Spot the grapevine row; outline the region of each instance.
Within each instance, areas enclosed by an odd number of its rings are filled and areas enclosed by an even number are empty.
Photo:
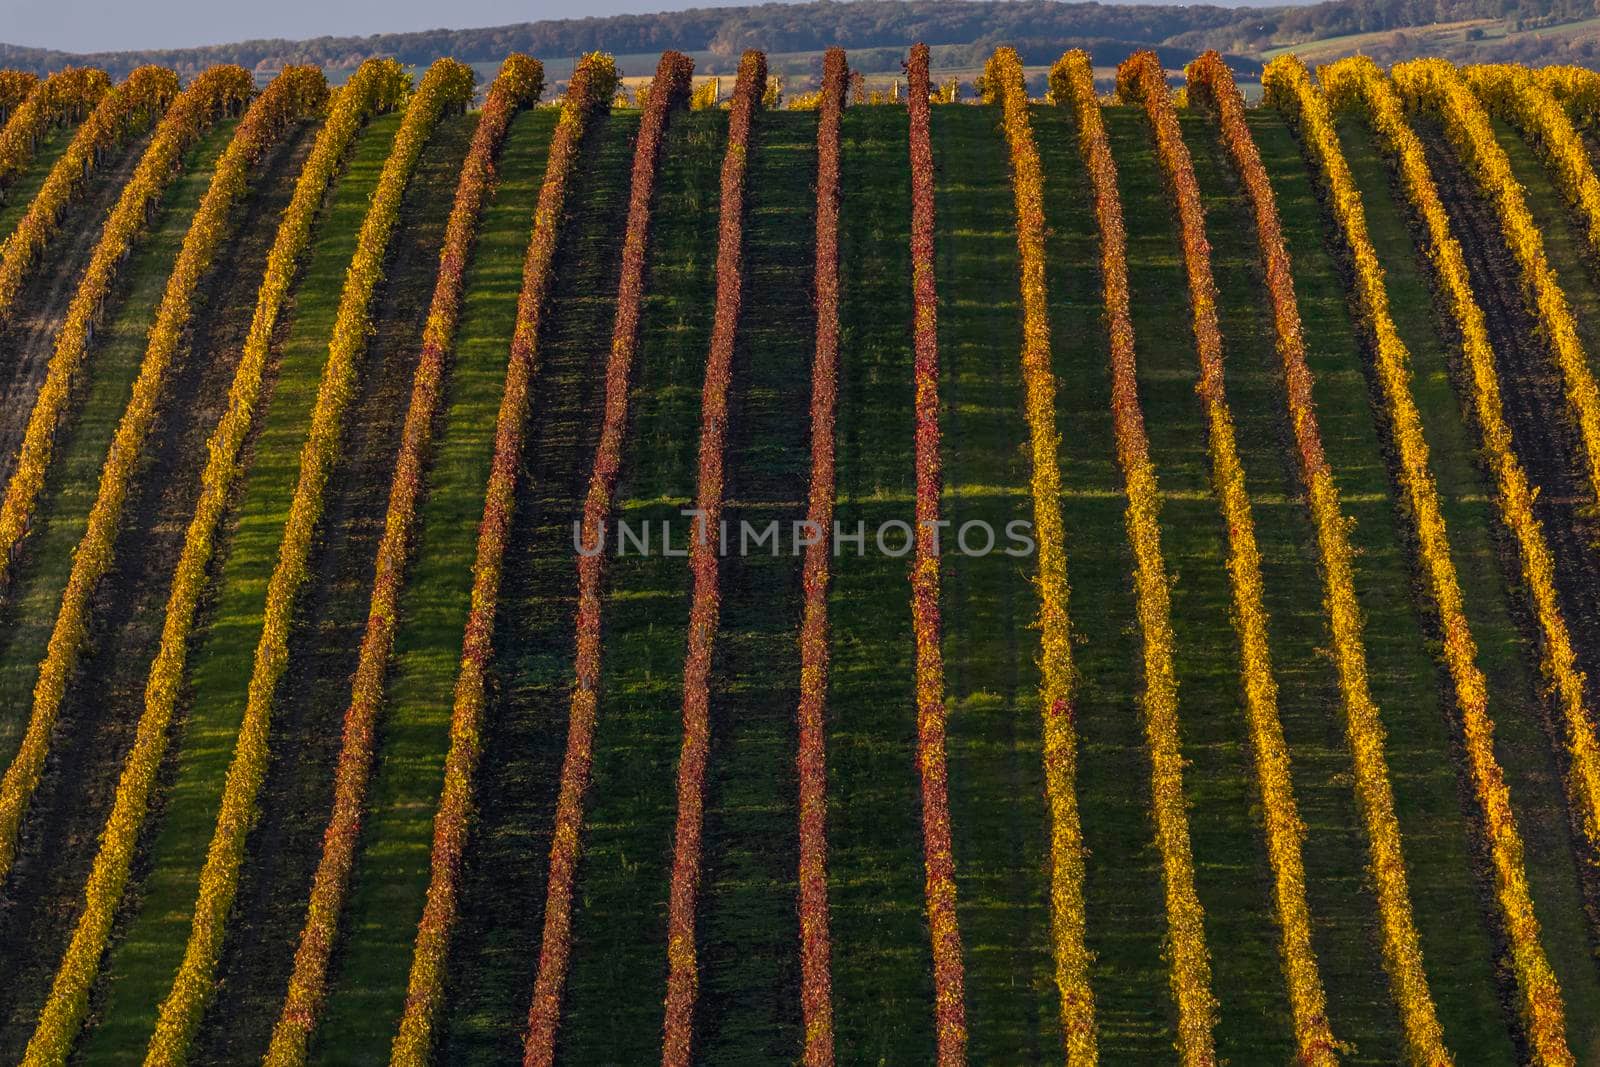
[[[39,78],[31,72],[9,69],[0,70],[0,123],[7,122],[17,107],[26,101],[39,82]]]
[[[1493,723],[1489,715],[1487,683],[1476,661],[1476,646],[1470,631],[1418,411],[1410,390],[1409,353],[1391,317],[1382,269],[1369,236],[1359,192],[1339,144],[1324,98],[1312,89],[1295,59],[1276,60],[1267,77],[1277,100],[1295,110],[1302,141],[1328,187],[1333,214],[1353,260],[1355,294],[1369,333],[1380,387],[1423,574],[1443,633],[1442,652],[1452,681],[1471,786],[1479,811],[1485,847],[1494,877],[1493,895],[1509,952],[1509,962],[1530,1049],[1538,1063],[1573,1063],[1565,1038],[1563,997],[1542,947],[1525,871],[1522,840],[1515,822],[1509,789],[1493,750]],[[1342,84],[1372,69],[1347,66],[1328,70],[1330,91],[1336,98],[1355,91]]]
[[[827,785],[825,719],[830,654],[828,608],[831,565],[828,543],[820,536],[807,545],[803,568],[804,603],[800,637],[801,666],[797,753],[799,846],[798,883],[801,956],[801,995],[805,1067],[832,1067],[834,1060],[830,924],[827,865]],[[839,281],[840,129],[849,72],[844,51],[834,48],[825,53],[822,87],[818,97],[819,123],[815,270],[816,342],[812,371],[811,418],[811,463],[807,524],[812,533],[832,530],[836,487],[835,440],[839,351]]]
[[[150,145],[109,216],[57,336],[44,381],[33,404],[15,470],[0,503],[0,590],[8,583],[17,548],[27,531],[53,455],[55,434],[68,413],[73,381],[85,364],[94,328],[129,250],[147,226],[150,213],[180,169],[184,154],[214,123],[243,106],[254,90],[253,77],[241,67],[216,66],[199,75],[178,97],[162,119]]]
[[[16,107],[0,130],[0,189],[11,182],[31,162],[40,143],[50,129],[81,121],[109,90],[111,81],[104,71],[93,68],[65,67],[37,85],[20,106]]]
[[[240,873],[247,835],[256,817],[257,799],[268,766],[271,713],[277,685],[286,667],[295,598],[308,577],[312,539],[324,509],[326,484],[339,451],[343,421],[371,329],[371,306],[391,234],[399,218],[402,197],[425,144],[443,112],[470,103],[474,77],[470,67],[446,58],[432,64],[407,108],[360,231],[343,290],[301,460],[299,474],[279,548],[279,558],[267,586],[261,632],[248,685],[247,704],[222,795],[216,826],[202,872],[184,959],[160,1011],[147,1058],[154,1063],[182,1061],[214,988],[214,975]]]
[[[1217,312],[1218,299],[1199,188],[1160,64],[1154,52],[1135,53],[1119,70],[1119,94],[1142,102],[1155,139],[1157,157],[1175,204],[1192,311],[1192,324],[1200,370],[1196,390],[1204,406],[1214,492],[1228,532],[1229,557],[1226,565],[1232,590],[1234,626],[1240,642],[1242,688],[1264,817],[1268,858],[1273,873],[1275,906],[1281,934],[1280,950],[1294,1022],[1299,1062],[1328,1064],[1334,1061],[1335,1041],[1327,1019],[1326,998],[1312,942],[1302,849],[1304,832],[1294,796],[1289,757],[1278,709],[1278,690],[1271,660],[1259,546],[1224,381],[1223,344]]]
[[[1565,732],[1569,797],[1592,850],[1600,850],[1600,751],[1590,710],[1585,707],[1584,684],[1556,589],[1555,562],[1533,507],[1535,493],[1515,453],[1512,434],[1504,416],[1494,352],[1483,313],[1474,296],[1462,249],[1452,234],[1448,216],[1428,168],[1423,146],[1406,122],[1397,99],[1372,67],[1348,62],[1327,78],[1361,100],[1362,108],[1400,172],[1407,195],[1429,234],[1430,256],[1461,337],[1467,379],[1481,445],[1494,475],[1501,518],[1514,537],[1539,628],[1542,666],[1553,692]]]
[[[1588,126],[1600,111],[1600,75],[1584,68],[1567,65],[1551,65],[1535,72],[1538,81],[1579,125]]]
[[[569,707],[568,736],[562,771],[550,861],[538,973],[530,1002],[524,1063],[549,1064],[553,1060],[565,974],[571,950],[572,895],[581,837],[582,801],[590,771],[600,683],[604,553],[579,553],[574,682]],[[611,511],[621,466],[644,291],[644,272],[650,232],[650,214],[664,137],[673,109],[688,105],[694,62],[674,50],[663,53],[646,98],[631,174],[629,211],[610,353],[605,375],[605,406],[582,518],[581,544],[599,544]]]
[[[729,384],[742,297],[742,259],[745,189],[752,128],[767,79],[765,55],[747,50],[741,59],[731,104],[727,145],[721,174],[715,311],[703,386],[696,494],[696,534],[688,551],[693,583],[683,683],[683,735],[677,775],[677,810],[668,911],[668,975],[663,1028],[663,1067],[688,1067],[692,1057],[693,1015],[698,989],[695,919],[700,878],[705,780],[709,749],[709,682],[720,611],[718,551],[714,533],[721,525]]]
[[[457,912],[461,861],[466,841],[474,775],[480,752],[486,669],[491,652],[494,621],[507,539],[509,533],[545,301],[553,278],[552,266],[570,179],[587,129],[610,104],[618,78],[610,55],[589,52],[575,68],[551,143],[525,259],[516,319],[473,570],[473,588],[455,690],[443,788],[434,821],[429,888],[414,947],[404,1011],[393,1046],[392,1061],[398,1065],[425,1065],[432,1047],[434,1027],[444,992],[445,959]]]
[[[987,63],[984,75],[985,94],[1000,105],[1010,153],[1021,277],[1020,288],[1023,312],[1022,370],[1024,382],[1024,409],[1029,429],[1034,535],[1037,542],[1041,681],[1039,693],[1046,792],[1051,813],[1051,929],[1061,1026],[1069,1063],[1091,1064],[1098,1054],[1084,899],[1084,845],[1076,796],[1077,746],[1073,709],[1077,688],[1068,605],[1069,595],[1056,424],[1056,384],[1053,371],[1045,261],[1044,176],[1029,116],[1021,62],[1013,49],[1001,47]]]
[[[333,804],[284,1001],[265,1062],[278,1067],[305,1062],[310,1037],[325,995],[327,972],[359,842],[360,824],[373,757],[376,721],[379,713],[419,497],[461,308],[465,270],[472,253],[480,214],[492,190],[495,161],[515,113],[535,103],[545,87],[542,64],[515,53],[506,59],[488,94],[459,178],[440,256],[440,263],[392,481],[383,535],[378,550],[368,617],[344,721],[342,745],[334,774]]]
[[[1348,525],[1321,438],[1290,261],[1273,190],[1244,116],[1244,102],[1227,65],[1215,52],[1206,52],[1188,68],[1190,102],[1207,101],[1218,115],[1221,139],[1233,161],[1255,215],[1300,472],[1317,537],[1335,663],[1338,673],[1358,802],[1368,838],[1369,868],[1377,898],[1384,964],[1413,1062],[1439,1064],[1450,1061],[1422,960],[1385,751],[1385,736],[1379,712],[1370,692],[1360,610],[1355,591]]]
[[[319,68],[290,65],[251,106],[217,164],[211,183],[186,233],[148,337],[143,363],[109,449],[85,530],[72,556],[72,566],[34,689],[32,709],[22,744],[0,783],[0,880],[9,871],[15,855],[16,835],[43,770],[60,708],[88,634],[90,601],[102,577],[111,569],[123,508],[138,471],[142,448],[153,424],[167,378],[192,315],[197,288],[230,231],[230,212],[247,194],[250,173],[295,122],[323,108],[328,88]]]
[[[123,893],[169,740],[169,730],[184,675],[189,638],[213,553],[219,525],[240,472],[239,459],[259,400],[272,337],[324,194],[355,135],[370,115],[396,105],[408,78],[393,60],[367,61],[339,93],[300,175],[275,235],[243,353],[230,389],[229,405],[208,442],[200,499],[186,533],[167,603],[159,648],[149,671],[144,705],[85,890],[83,907],[23,1061],[31,1065],[60,1063],[66,1059],[88,1006],[88,999]]]
[[[907,70],[912,204],[911,250],[914,311],[913,345],[915,393],[915,552],[911,579],[915,651],[918,745],[927,911],[931,935],[936,1006],[937,1060],[941,1067],[952,1067],[965,1062],[966,1042],[964,975],[949,805],[945,736],[946,715],[940,620],[940,559],[937,535],[942,486],[938,384],[937,293],[935,279],[935,183],[930,131],[929,48],[920,42],[912,48]]]
[[[178,78],[169,70],[152,65],[135,69],[126,80],[107,92],[75,133],[63,156],[55,163],[15,229],[0,246],[0,320],[8,317],[27,277],[56,232],[67,205],[84,192],[95,167],[111,149],[155,123],[179,92]]]
[[[1160,495],[1139,399],[1128,273],[1126,232],[1117,181],[1117,172],[1094,89],[1088,56],[1074,52],[1053,82],[1070,102],[1077,121],[1080,150],[1092,183],[1100,239],[1105,311],[1110,333],[1113,429],[1128,500],[1124,519],[1135,560],[1134,580],[1145,670],[1144,724],[1151,761],[1152,806],[1165,886],[1169,979],[1178,1014],[1178,1049],[1184,1064],[1213,1064],[1216,1008],[1201,905],[1198,898],[1183,779],[1169,583],[1161,551],[1159,521]]]
[[[1510,162],[1497,140],[1486,111],[1452,64],[1443,60],[1419,60],[1396,65],[1390,76],[1395,89],[1410,107],[1434,109],[1443,120],[1444,129],[1486,197],[1496,205],[1506,243],[1520,267],[1533,310],[1541,326],[1583,446],[1586,477],[1592,490],[1600,500],[1600,393],[1579,337],[1574,316],[1546,255],[1542,235],[1528,208],[1524,190],[1512,172]]]

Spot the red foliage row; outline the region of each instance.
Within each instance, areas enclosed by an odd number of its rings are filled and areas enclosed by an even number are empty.
[[[325,990],[327,970],[359,840],[361,815],[374,752],[374,728],[381,703],[416,508],[462,302],[464,272],[475,241],[479,217],[494,185],[494,163],[514,115],[535,102],[543,89],[542,65],[515,53],[506,60],[488,94],[456,188],[390,492],[384,534],[379,546],[368,621],[362,642],[336,770],[333,805],[284,1002],[267,1061],[302,1060]]]
[[[917,722],[924,847],[926,907],[931,930],[936,1008],[938,1064],[953,1065],[964,1062],[966,1039],[962,946],[956,910],[956,890],[945,749],[946,710],[944,700],[940,610],[940,560],[937,535],[942,484],[938,388],[939,372],[934,246],[935,222],[934,167],[930,134],[929,48],[920,43],[913,46],[907,70],[912,194],[912,273],[914,308],[916,539],[912,576],[912,609],[915,634]]]
[[[593,119],[610,106],[617,80],[611,56],[592,52],[581,59],[570,80],[561,117],[551,141],[524,266],[516,316],[473,570],[474,579],[452,709],[451,740],[444,767],[444,783],[435,817],[428,892],[415,943],[404,1012],[391,1056],[395,1064],[427,1063],[431,1049],[434,1024],[443,995],[445,957],[457,913],[460,868],[467,837],[473,778],[482,744],[481,729],[487,664],[490,657],[501,573],[511,521],[544,306],[553,278],[553,263],[568,186],[584,136]]]
[[[677,810],[668,915],[668,977],[663,1029],[663,1065],[685,1067],[690,1064],[694,1009],[698,986],[694,922],[700,878],[704,791],[709,742],[709,677],[720,608],[718,555],[712,531],[719,529],[723,502],[723,475],[728,391],[736,330],[742,301],[742,246],[745,181],[752,125],[768,79],[765,55],[751,49],[742,56],[732,99],[727,148],[722,169],[715,313],[703,388],[697,488],[697,534],[689,548],[693,585],[683,689],[683,738],[678,769]]]
[[[801,1004],[805,1035],[804,1060],[806,1067],[829,1067],[834,1061],[830,966],[831,953],[827,883],[826,777],[824,718],[828,683],[829,645],[827,602],[830,579],[830,547],[825,537],[808,544],[803,565],[804,606],[800,639],[801,693],[798,711],[799,851],[798,883],[801,950]],[[815,271],[816,343],[812,375],[811,428],[812,461],[807,519],[813,532],[832,530],[835,492],[835,427],[839,333],[839,264],[840,128],[848,71],[844,50],[835,47],[826,52],[819,111]]]
[[[569,730],[561,777],[550,862],[539,964],[529,1011],[524,1063],[545,1066],[553,1061],[562,995],[570,955],[573,890],[581,832],[583,798],[589,778],[601,666],[601,614],[605,553],[578,553],[575,677],[569,708]],[[603,421],[584,506],[581,544],[599,544],[610,511],[621,466],[642,301],[651,209],[661,147],[672,108],[687,103],[694,62],[677,51],[663,53],[646,102],[634,154],[629,209],[611,347],[606,371]]]

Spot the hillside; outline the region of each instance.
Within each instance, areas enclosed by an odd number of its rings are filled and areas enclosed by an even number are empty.
[[[292,65],[257,89],[253,71],[0,74],[0,799],[0,1062],[709,1063],[1355,1062],[1590,1063],[1600,1056],[1600,386],[1600,74],[1347,59],[1312,74],[1292,53],[1271,60],[1248,107],[1222,55],[1196,57],[1172,93],[1167,53],[1061,55],[1036,99],[1037,58],[1003,46],[981,64],[983,99],[936,79],[920,44],[897,82],[854,78],[848,50],[828,50],[816,91],[783,89],[754,49],[718,85],[676,50],[624,85],[614,56],[595,51],[561,74],[513,53],[484,86],[465,62],[364,61],[334,95],[319,68]]]

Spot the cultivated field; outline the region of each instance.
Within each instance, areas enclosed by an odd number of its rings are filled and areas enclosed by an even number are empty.
[[[36,1064],[940,1063],[1600,1063],[1600,75],[1578,69],[1273,59],[1249,105],[1215,52],[1174,73],[1140,52],[1111,72],[1070,51],[1036,99],[1016,52],[995,52],[974,101],[933,78],[920,45],[900,81],[865,83],[833,49],[817,92],[785,98],[757,51],[716,86],[676,51],[637,69],[592,52],[555,78],[517,54],[490,76],[445,59],[420,74],[373,59],[333,91],[318,68],[290,66],[261,90],[241,67],[216,67],[184,84],[164,69],[0,77],[0,1062]]]

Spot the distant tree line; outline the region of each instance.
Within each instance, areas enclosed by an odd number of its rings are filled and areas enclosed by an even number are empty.
[[[0,44],[0,66],[45,73],[68,64],[93,64],[119,76],[143,63],[157,63],[187,74],[215,63],[233,63],[266,72],[291,63],[311,63],[330,69],[351,68],[376,55],[419,66],[445,55],[465,61],[497,61],[514,50],[553,59],[600,48],[617,54],[654,53],[670,48],[702,54],[702,72],[731,72],[744,48],[759,47],[771,53],[819,52],[832,44],[856,51],[876,49],[902,50],[916,40],[941,49],[969,46],[974,63],[999,43],[1017,45],[1026,63],[1047,62],[1068,45],[1096,50],[1164,45],[1190,51],[1209,46],[1240,53],[1339,34],[1403,29],[1440,21],[1491,18],[1533,23],[1569,21],[1596,14],[1597,0],[1337,0],[1301,7],[1154,6],[1026,0],[998,4],[973,0],[816,0],[806,3],[699,9],[668,13],[541,21],[487,28],[319,38],[302,41],[254,40],[199,48],[78,54]],[[936,53],[936,62],[950,66],[949,56]]]

